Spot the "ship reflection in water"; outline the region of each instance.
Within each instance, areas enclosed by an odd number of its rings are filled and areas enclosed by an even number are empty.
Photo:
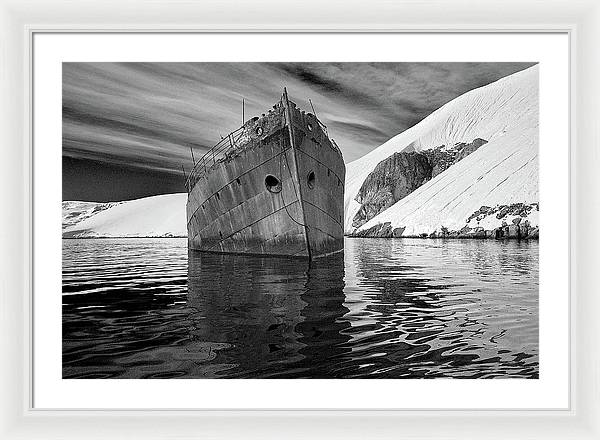
[[[345,254],[314,261],[187,252],[185,239],[145,239],[137,240],[63,240],[63,378],[335,378],[538,377],[538,242],[475,240],[346,239]]]
[[[344,305],[344,268],[342,255],[311,263],[301,260],[208,254],[203,254],[191,251],[189,255],[188,284],[188,306],[202,312],[203,319],[198,320],[197,327],[192,333],[202,340],[217,342],[222,348],[219,352],[219,363],[226,376],[255,377],[284,375],[295,377],[313,375],[325,377],[336,372],[332,365],[351,349],[345,345],[351,338],[343,332],[350,327],[350,323],[341,319],[349,311]]]

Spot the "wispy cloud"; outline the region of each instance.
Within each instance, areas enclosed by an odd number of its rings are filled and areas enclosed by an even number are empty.
[[[386,140],[416,123],[447,102],[467,91],[528,67],[534,63],[64,63],[63,68],[63,153],[66,157],[90,159],[113,165],[124,165],[167,172],[179,172],[182,163],[189,167],[190,147],[200,154],[242,123],[241,101],[244,97],[246,118],[265,113],[278,99],[285,85],[293,99],[301,108],[310,109],[309,97],[314,104],[318,115],[342,149],[347,162],[362,156]]]

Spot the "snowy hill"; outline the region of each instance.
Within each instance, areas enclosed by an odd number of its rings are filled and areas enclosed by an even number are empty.
[[[80,222],[104,210],[121,203],[122,202],[114,202],[102,203],[78,201],[64,201],[62,204],[62,228],[63,230]]]
[[[460,96],[442,107],[416,125],[396,136],[368,154],[347,166],[345,197],[345,233],[355,233],[386,225],[389,230],[397,230],[394,235],[421,236],[443,230],[458,231],[466,227],[488,230],[525,220],[533,227],[538,226],[538,67],[537,65]],[[382,184],[381,178],[365,190],[365,182],[374,181],[372,174],[379,164],[388,166],[395,153],[410,159],[411,154],[443,154],[458,145],[464,146],[476,140],[482,141],[441,172],[432,175],[406,196],[401,195],[381,212],[370,210],[374,217],[369,218],[362,205],[366,197],[377,201],[376,192]],[[449,157],[454,158],[459,152],[454,151]]]
[[[186,217],[186,207],[187,193],[172,194],[155,196],[130,201],[111,203],[101,203],[70,201],[63,202],[63,238],[133,237],[168,237],[172,236],[183,237],[187,236]]]

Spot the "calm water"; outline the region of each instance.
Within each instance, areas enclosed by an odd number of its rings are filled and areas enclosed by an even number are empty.
[[[477,240],[346,239],[344,256],[310,264],[297,260],[188,253],[185,239],[63,240],[63,378],[355,378],[424,378],[447,377],[474,378],[511,377],[538,378],[538,242]]]

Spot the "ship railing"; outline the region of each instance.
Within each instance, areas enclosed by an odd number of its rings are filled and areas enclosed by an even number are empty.
[[[335,141],[335,140],[330,138],[331,143],[339,155],[342,155],[341,149]]]
[[[337,144],[334,139],[332,139],[329,135],[328,130],[326,125],[322,123],[316,115],[313,115],[318,124],[321,129],[326,135],[330,141],[331,144],[333,148],[338,154],[342,155],[341,149],[340,148]]]
[[[232,151],[239,147],[241,139],[244,134],[244,127],[241,127],[221,139],[218,143],[206,152],[199,160],[195,162],[194,166],[187,179],[186,184],[188,192],[204,173],[205,174],[210,167],[228,155]]]
[[[334,140],[330,138],[327,127],[316,115],[311,113],[311,114],[317,122],[322,131],[324,132],[334,146],[334,149],[338,151],[341,155],[341,151],[339,147],[335,142]]]
[[[329,136],[327,128],[327,126],[321,122],[317,116],[315,114],[315,118],[318,123],[320,127],[325,133],[328,137]]]

